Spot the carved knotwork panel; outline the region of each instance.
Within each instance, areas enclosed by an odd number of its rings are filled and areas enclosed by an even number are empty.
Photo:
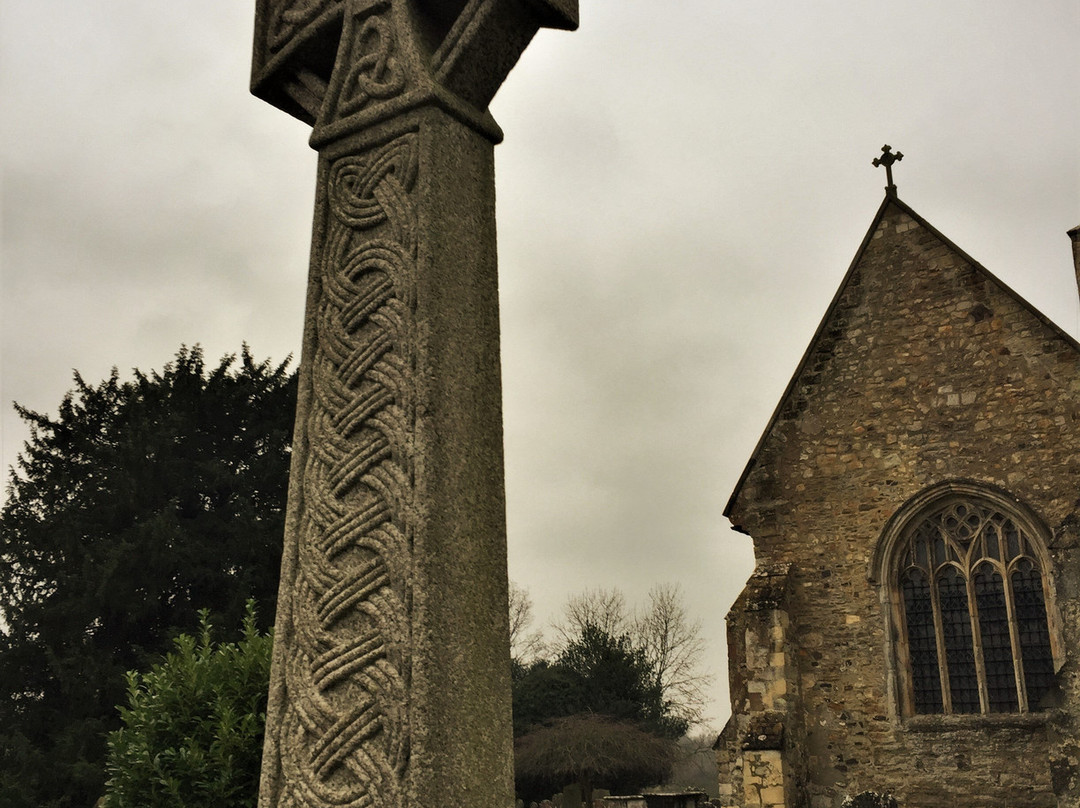
[[[330,211],[318,272],[321,288],[316,315],[317,345],[312,361],[312,400],[306,423],[309,450],[304,469],[297,570],[286,605],[293,636],[285,652],[286,698],[276,739],[283,777],[281,805],[330,806],[404,806],[410,747],[409,712],[411,578],[414,507],[416,211],[412,196],[417,170],[417,133],[412,132],[360,155],[341,158],[328,167],[326,194]]]
[[[395,117],[430,100],[435,90],[415,29],[409,24],[403,3],[390,0],[352,0],[346,4],[335,67],[316,121],[311,142],[317,148]]]

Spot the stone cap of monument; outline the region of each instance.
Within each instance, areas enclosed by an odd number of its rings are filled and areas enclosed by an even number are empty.
[[[433,100],[454,107],[453,98],[473,108],[470,113],[480,116],[538,28],[573,30],[578,26],[578,0],[257,0],[251,81],[251,93],[311,126],[315,124],[331,86],[333,70],[349,14],[394,13],[395,8],[410,5],[411,42],[402,44],[401,58],[421,74],[422,92],[412,94],[414,103]],[[482,127],[498,132],[492,121]]]

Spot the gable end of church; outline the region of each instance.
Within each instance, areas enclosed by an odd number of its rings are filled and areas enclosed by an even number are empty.
[[[1080,344],[890,193],[877,214],[728,502],[725,515],[754,541],[757,570],[727,617],[732,716],[717,743],[722,804],[734,806],[838,806],[845,796],[891,793],[903,807],[1010,805],[1049,808],[1080,805],[1080,664],[1080,535]]]

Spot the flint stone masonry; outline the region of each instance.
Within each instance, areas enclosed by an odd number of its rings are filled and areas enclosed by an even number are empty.
[[[736,528],[752,536],[759,568],[727,618],[733,718],[717,743],[723,805],[837,808],[844,796],[865,791],[889,792],[906,808],[991,808],[1076,808],[1080,801],[1077,725],[1080,697],[1075,649],[1080,648],[1080,510],[1080,347],[895,197],[887,197],[728,505],[727,514]],[[885,594],[871,563],[888,520],[914,495],[952,480],[986,487],[1030,509],[1046,528],[1057,619],[1052,622],[1064,652],[1053,706],[1031,714],[908,716],[901,710]],[[785,738],[767,766],[784,770],[784,800],[766,804],[761,754],[742,745],[755,716],[781,712]]]
[[[602,800],[604,808],[695,808],[706,805],[707,793],[698,791],[673,791],[671,792],[653,792],[645,795],[611,796],[605,796]]]
[[[311,143],[320,153],[298,408],[259,802],[260,808],[403,808],[407,806],[504,808],[513,804],[497,283],[495,252],[493,146],[502,136],[486,106],[539,27],[576,27],[576,0],[258,0],[252,92],[313,126]]]
[[[892,795],[875,792],[867,791],[852,797],[846,798],[840,808],[899,808],[897,801]]]

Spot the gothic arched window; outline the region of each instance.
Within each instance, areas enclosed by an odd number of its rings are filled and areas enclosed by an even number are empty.
[[[901,694],[907,714],[970,714],[1039,711],[1042,698],[1051,687],[1056,670],[1050,621],[1051,602],[1043,543],[1032,521],[997,500],[971,491],[959,495],[952,486],[948,495],[917,509],[895,533],[890,574]]]

